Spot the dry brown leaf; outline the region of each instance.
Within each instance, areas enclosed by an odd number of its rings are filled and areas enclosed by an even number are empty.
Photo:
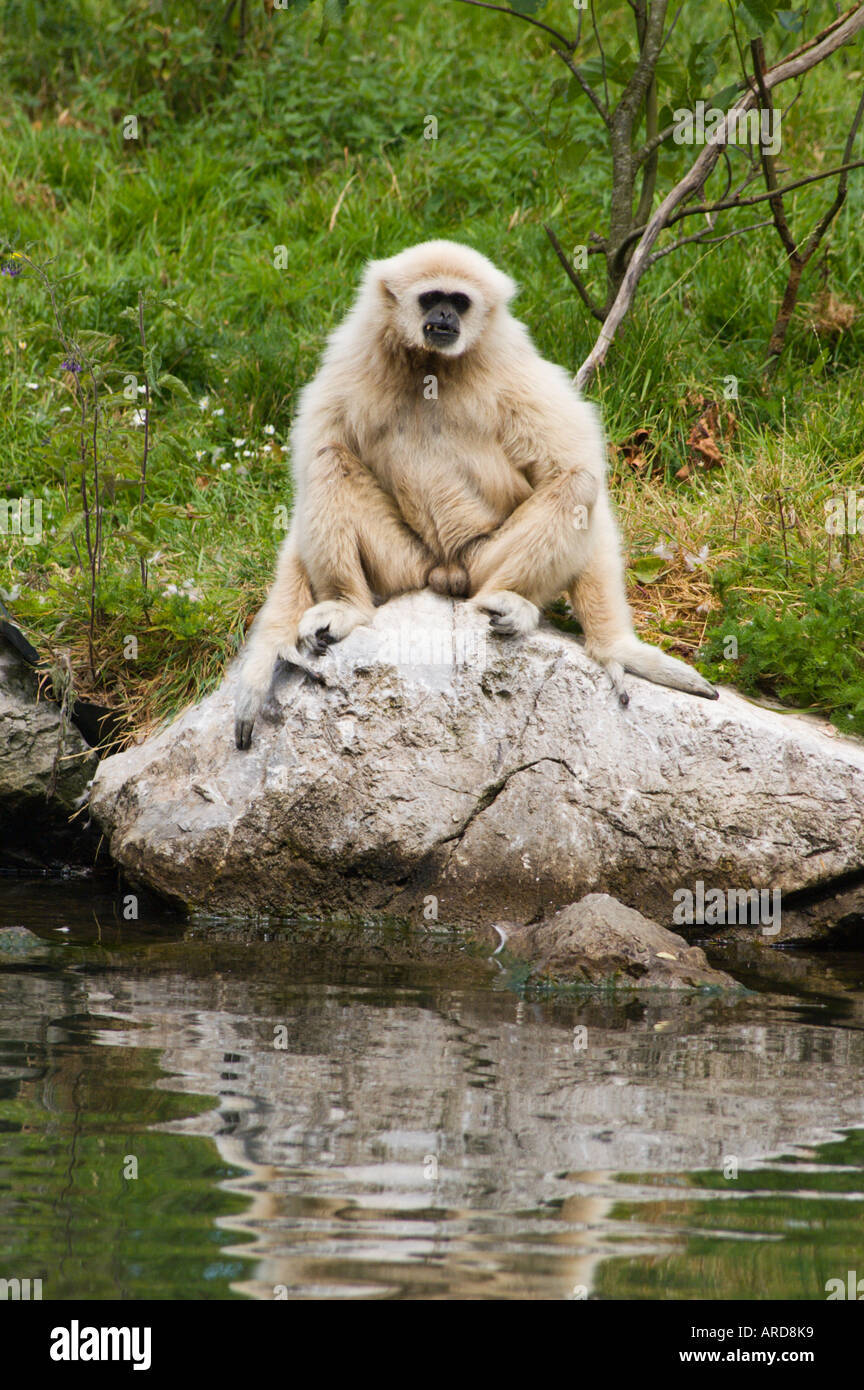
[[[831,291],[822,290],[811,307],[810,322],[817,334],[828,335],[839,334],[849,329],[858,317],[858,310],[855,304],[842,300]]]

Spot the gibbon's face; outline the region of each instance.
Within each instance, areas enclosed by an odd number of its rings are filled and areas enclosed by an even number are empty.
[[[396,299],[395,314],[400,337],[407,346],[421,348],[454,357],[463,354],[479,337],[488,308],[480,288],[461,279],[456,281],[452,275],[416,281],[399,292]]]
[[[516,289],[513,281],[476,250],[454,242],[435,240],[410,248],[387,260],[371,263],[367,273],[383,295],[384,323],[388,339],[399,347],[423,350],[449,357],[460,357],[479,341],[499,309],[506,305]]]
[[[439,351],[447,351],[457,346],[462,335],[462,323],[472,309],[472,297],[462,290],[450,290],[443,288],[434,288],[418,294],[417,301],[421,318],[421,329],[425,345]]]

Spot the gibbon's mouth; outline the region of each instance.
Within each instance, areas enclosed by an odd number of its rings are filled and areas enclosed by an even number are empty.
[[[429,344],[436,347],[449,346],[458,339],[460,332],[459,327],[450,327],[443,325],[424,323],[423,328],[424,340]]]

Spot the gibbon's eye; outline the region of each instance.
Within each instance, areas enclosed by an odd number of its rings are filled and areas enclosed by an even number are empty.
[[[462,293],[455,293],[450,296],[450,301],[452,305],[460,315],[465,314],[471,305],[471,301],[469,297]]]
[[[421,309],[425,312],[432,308],[446,298],[445,294],[440,291],[429,291],[422,294],[418,297],[418,302]]]

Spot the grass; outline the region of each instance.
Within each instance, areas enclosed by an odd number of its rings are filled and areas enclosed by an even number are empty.
[[[103,552],[92,615],[80,489],[79,380],[68,371],[46,289],[32,272],[0,277],[0,502],[26,497],[42,501],[43,540],[0,533],[0,596],[34,643],[52,659],[67,650],[77,690],[127,712],[129,734],[138,736],[214,686],[266,591],[291,494],[286,439],[298,391],[313,373],[325,336],[345,312],[364,261],[435,234],[468,241],[507,267],[523,286],[516,305],[542,352],[574,371],[593,341],[593,326],[562,273],[542,229],[550,219],[564,245],[585,243],[606,198],[605,165],[588,115],[529,26],[451,2],[356,5],[320,44],[320,6],[302,15],[254,8],[245,50],[197,5],[88,0],[61,7],[10,0],[0,8],[5,70],[0,99],[0,230],[8,266],[18,251],[47,269],[68,335],[92,364],[102,400],[98,433],[104,489]],[[661,261],[644,281],[632,315],[592,392],[603,408],[612,451],[612,484],[629,545],[632,602],[641,632],[721,679],[829,714],[840,728],[864,733],[864,546],[860,531],[833,536],[824,526],[830,498],[863,495],[864,421],[860,392],[864,323],[864,175],[854,170],[846,206],[806,277],[786,351],[770,392],[762,390],[761,364],[785,276],[782,251],[771,227],[714,248],[689,247]],[[784,120],[784,159],[793,177],[836,162],[858,96],[864,63],[860,42],[813,76]],[[717,466],[699,467],[690,432],[714,401],[725,411]],[[711,26],[700,6],[688,5],[668,49],[672,67]],[[790,218],[803,238],[831,196],[825,183],[789,198]],[[143,431],[135,422],[145,375],[152,390],[145,504],[138,503]],[[674,147],[661,158],[661,188],[688,156]],[[572,6],[550,0],[542,15],[569,28]],[[139,342],[138,292],[144,292],[146,348]],[[422,138],[429,113],[438,121],[438,139]],[[719,71],[714,91],[736,73]],[[735,377],[737,401],[722,395]]]

